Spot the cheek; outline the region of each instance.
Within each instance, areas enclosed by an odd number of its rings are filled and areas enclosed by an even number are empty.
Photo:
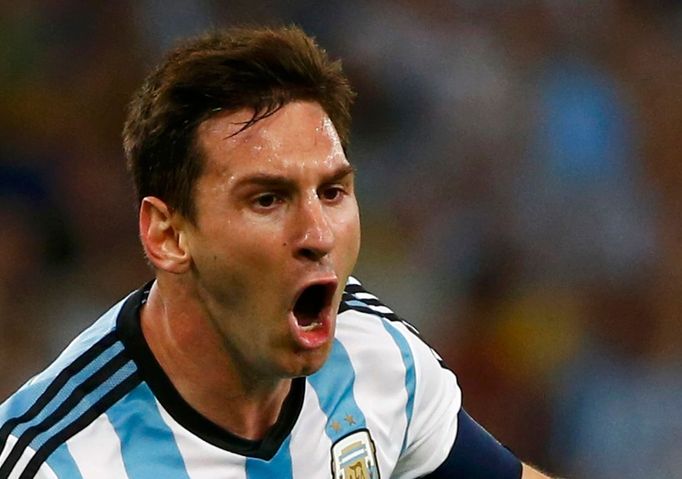
[[[359,252],[361,236],[361,231],[358,211],[356,207],[345,214],[340,220],[338,224],[337,234],[337,238],[343,247],[343,252],[351,264],[350,267],[353,268]]]
[[[257,261],[268,256],[275,245],[282,242],[276,239],[280,236],[280,226],[271,220],[265,221],[259,218],[254,219],[246,217],[247,215],[234,214],[232,220],[223,220],[220,225],[205,230],[201,247],[223,257],[230,262],[239,263]]]

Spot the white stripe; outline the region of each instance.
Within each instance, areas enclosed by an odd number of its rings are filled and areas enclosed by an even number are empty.
[[[403,322],[390,323],[405,337],[413,354],[416,373],[416,388],[412,420],[408,432],[408,446],[404,456],[394,472],[396,478],[409,477],[419,477],[433,471],[447,456],[454,441],[457,430],[457,414],[461,406],[461,393],[455,375],[450,371],[441,367],[433,350],[410,330]]]
[[[393,469],[400,454],[407,422],[405,410],[408,396],[405,386],[405,368],[401,353],[395,342],[383,325],[382,319],[367,313],[362,313],[355,311],[346,311],[339,323],[338,337],[348,352],[354,369],[356,373],[354,391],[356,402],[365,415],[368,427],[375,442],[381,475],[388,477]],[[376,364],[377,358],[381,358],[381,367]]]
[[[49,467],[47,463],[43,463],[37,472],[35,476],[35,479],[59,479],[55,472],[54,473],[50,467]]]
[[[23,471],[25,467],[35,453],[33,449],[27,446],[22,453],[21,457],[10,472],[8,478],[9,479],[18,479]],[[11,450],[14,445],[17,441],[13,436],[10,436],[7,441],[8,442],[7,449]]]
[[[363,292],[359,292],[352,295],[359,300],[368,299],[378,300],[378,298],[372,294],[371,293]]]
[[[293,478],[329,478],[331,471],[330,458],[331,442],[325,431],[327,417],[320,407],[319,398],[311,385],[306,381],[305,400],[297,422],[292,430],[290,447],[292,459]]]
[[[67,447],[78,467],[84,479],[100,479],[105,477],[128,478],[122,458],[120,439],[105,413],[104,413],[79,433],[66,442]]]
[[[351,276],[350,276],[347,281],[347,284],[350,285],[359,285],[361,284],[360,281],[355,278]]]
[[[382,313],[393,313],[393,311],[389,308],[385,306],[382,306],[368,305],[370,309]]]
[[[364,449],[360,449],[350,454],[343,456],[343,461],[345,462],[349,462],[355,458],[355,457],[360,456],[366,454],[366,452]]]
[[[6,441],[5,447],[4,448],[0,453],[0,465],[4,464],[5,459],[9,455],[11,450],[13,446],[17,441],[17,440],[18,439],[11,435],[9,435]]]
[[[9,474],[8,479],[19,479],[26,466],[35,453],[33,449],[27,446],[24,450],[19,460]],[[18,440],[15,436],[10,435],[7,440],[5,451],[7,451],[0,456],[0,465],[2,465],[5,459]],[[44,463],[39,470],[39,477],[49,479],[58,479],[55,473]]]
[[[218,477],[228,477],[232,479],[246,479],[245,464],[245,457],[229,452],[211,444],[198,437],[176,422],[157,400],[157,406],[163,420],[168,426],[173,434],[179,450],[184,460],[189,477],[193,479],[214,479]]]

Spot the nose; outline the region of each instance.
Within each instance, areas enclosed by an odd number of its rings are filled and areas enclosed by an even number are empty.
[[[298,223],[295,253],[296,257],[311,261],[319,261],[327,255],[333,248],[335,239],[334,233],[327,213],[324,206],[316,194],[314,198],[308,198],[303,201],[297,219]]]

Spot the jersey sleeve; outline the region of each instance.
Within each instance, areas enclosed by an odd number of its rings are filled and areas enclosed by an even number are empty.
[[[461,408],[458,414],[457,438],[450,452],[444,462],[434,471],[422,477],[432,479],[450,479],[454,477],[465,477],[469,479],[521,479],[522,471],[521,462],[506,448],[495,439]]]
[[[415,387],[413,393],[413,414],[407,430],[405,446],[392,477],[444,479],[463,477],[471,479],[519,479],[521,475],[521,463],[517,458],[471,418],[462,408],[462,395],[455,374],[443,365],[441,358],[404,322],[397,326],[406,338],[413,354],[414,360]]]

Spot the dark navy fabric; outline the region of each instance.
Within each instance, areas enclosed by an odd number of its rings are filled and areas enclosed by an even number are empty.
[[[520,479],[522,472],[521,462],[505,447],[495,439],[462,409],[458,414],[458,429],[456,439],[450,454],[442,464],[435,471],[423,477],[430,479]]]

